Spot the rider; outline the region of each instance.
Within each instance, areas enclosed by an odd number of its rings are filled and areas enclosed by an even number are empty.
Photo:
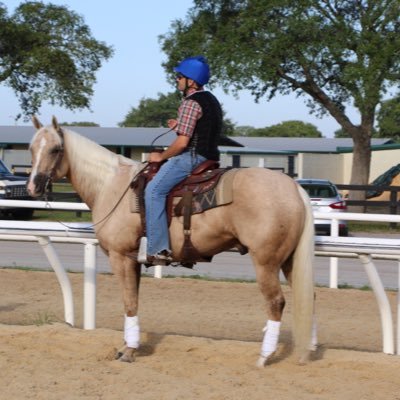
[[[142,238],[139,250],[138,261],[147,264],[172,261],[166,210],[166,198],[170,190],[178,183],[188,176],[200,164],[206,160],[219,160],[218,142],[222,127],[222,112],[220,104],[214,95],[204,90],[203,86],[208,83],[210,75],[209,67],[206,60],[202,55],[184,59],[173,69],[176,73],[177,87],[183,94],[184,98],[178,110],[177,119],[168,120],[168,127],[176,132],[177,137],[167,149],[160,153],[152,152],[148,158],[149,162],[165,162],[147,186],[145,192],[145,205],[147,238]]]

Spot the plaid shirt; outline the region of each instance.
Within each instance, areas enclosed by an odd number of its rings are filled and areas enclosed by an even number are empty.
[[[190,99],[190,94],[182,102],[178,110],[177,126],[174,129],[178,135],[184,135],[182,136],[192,137],[195,128],[198,120],[202,115],[202,110],[200,105],[195,101]]]

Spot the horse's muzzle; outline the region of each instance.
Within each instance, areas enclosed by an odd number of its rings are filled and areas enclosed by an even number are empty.
[[[37,174],[33,179],[29,179],[27,183],[27,190],[30,196],[34,197],[38,197],[44,194],[48,185],[50,181],[50,177],[48,175],[44,174]]]

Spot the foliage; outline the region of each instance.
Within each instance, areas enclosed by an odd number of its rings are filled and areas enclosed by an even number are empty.
[[[87,121],[83,121],[81,122],[73,122],[67,123],[69,122],[63,122],[59,124],[62,126],[73,126],[90,127],[99,127],[100,125],[96,123]]]
[[[255,128],[251,126],[247,126],[235,126],[234,131],[231,135],[232,136],[250,136],[250,134]]]
[[[304,137],[321,138],[322,136],[321,132],[312,124],[299,121],[286,121],[279,124],[273,125],[268,127],[256,129],[255,128],[248,133],[248,136],[255,136],[262,137],[260,136],[273,137]]]
[[[182,99],[180,92],[176,91],[171,93],[163,94],[159,93],[157,99],[146,98],[142,98],[137,108],[132,107],[123,121],[118,124],[121,127],[168,127],[167,123],[168,119],[175,118]],[[234,123],[229,119],[224,117],[223,124],[223,130],[222,134],[227,136],[232,134],[234,131]]]
[[[121,127],[167,127],[167,120],[175,117],[182,98],[179,92],[172,92],[166,94],[158,93],[158,98],[154,99],[148,98],[143,98],[141,99],[137,108],[132,107],[132,108],[128,113],[123,121],[118,124]]]
[[[399,141],[400,137],[400,96],[399,96],[383,102],[381,107],[378,113],[377,119],[379,127],[379,130],[377,134],[378,137],[387,138],[392,138]]]
[[[245,89],[250,90],[258,102],[261,98],[272,99],[277,93],[286,94],[293,92],[306,98],[311,111],[321,115],[328,112],[354,140],[354,158],[351,182],[364,184],[368,183],[371,152],[370,145],[376,110],[385,92],[394,84],[399,83],[400,49],[400,2],[396,0],[384,0],[380,1],[364,0],[357,1],[351,0],[334,1],[326,0],[196,0],[185,20],[175,20],[166,34],[160,37],[161,49],[169,56],[165,66],[167,71],[183,57],[194,54],[203,54],[208,57],[213,75],[212,82],[222,85],[225,90],[239,91]],[[359,110],[361,122],[354,122],[346,112],[346,106],[351,103]]]
[[[334,132],[334,137],[337,138],[348,138],[350,137],[348,133],[349,132],[347,132],[342,128],[339,129]]]
[[[112,48],[92,37],[89,27],[85,24],[82,17],[65,6],[58,6],[37,1],[27,1],[18,6],[13,15],[8,15],[6,7],[0,2],[0,82],[8,86],[15,92],[25,119],[38,111],[43,101],[48,101],[52,104],[58,104],[69,109],[77,109],[88,108],[93,91],[93,85],[96,81],[95,74],[101,66],[103,61],[109,59],[113,52]]]
[[[349,133],[344,130],[342,127],[334,132],[334,137],[337,138],[350,138],[350,137]],[[380,137],[378,133],[375,128],[372,130],[371,137],[375,138]]]

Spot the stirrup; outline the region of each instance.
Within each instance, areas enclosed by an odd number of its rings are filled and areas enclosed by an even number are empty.
[[[147,237],[143,236],[142,238],[141,236],[140,242],[137,260],[139,263],[144,264],[148,262],[147,257]]]

